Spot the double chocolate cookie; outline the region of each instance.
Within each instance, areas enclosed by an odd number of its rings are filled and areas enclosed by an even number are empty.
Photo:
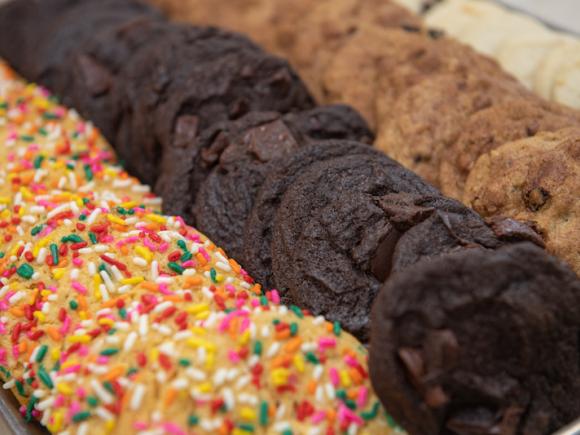
[[[482,249],[466,250],[419,263],[393,276],[381,291],[374,305],[372,321],[370,367],[374,387],[385,406],[397,421],[412,435],[548,434],[562,427],[580,414],[580,375],[578,337],[580,326],[580,282],[572,271],[537,247],[526,242],[491,251]]]

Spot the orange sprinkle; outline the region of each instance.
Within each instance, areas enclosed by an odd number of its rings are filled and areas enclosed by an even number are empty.
[[[55,341],[61,341],[62,337],[60,333],[57,328],[50,326],[46,328],[46,331],[47,335]]]
[[[316,381],[312,380],[310,380],[307,385],[307,392],[311,395],[315,394],[317,386],[317,385]]]
[[[201,253],[197,253],[195,256],[195,257],[197,261],[201,266],[205,266],[207,264],[207,260],[205,258]]]
[[[158,284],[151,282],[147,281],[143,281],[138,285],[152,292],[157,292],[158,290]]]
[[[188,289],[192,287],[199,286],[204,282],[200,276],[193,276],[191,277],[186,277],[184,284],[184,288]]]
[[[15,317],[23,317],[24,315],[24,310],[22,306],[17,306],[10,309],[9,308],[9,313]]]
[[[166,391],[163,404],[165,408],[167,408],[171,406],[177,396],[178,392],[175,388],[170,388]]]
[[[354,384],[359,385],[365,380],[363,378],[359,371],[354,369],[355,368],[349,368],[348,373]]]
[[[230,258],[228,261],[230,265],[235,273],[240,273],[241,269],[241,267],[235,260]]]
[[[252,285],[251,292],[252,292],[257,295],[261,295],[262,293],[262,288],[260,284],[256,283],[253,287]]]
[[[275,338],[279,340],[286,339],[290,337],[291,333],[290,329],[283,329],[278,331],[277,331],[275,335]]]
[[[104,381],[112,381],[126,373],[127,368],[127,364],[119,364],[117,365],[112,367],[109,372],[100,378]]]
[[[284,346],[284,351],[290,353],[294,353],[299,349],[302,344],[302,338],[300,337],[294,337],[294,338],[288,341]]]

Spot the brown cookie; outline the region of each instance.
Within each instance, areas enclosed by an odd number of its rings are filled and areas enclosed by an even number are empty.
[[[496,251],[473,249],[421,262],[393,276],[381,291],[373,308],[370,354],[370,372],[374,388],[384,405],[398,422],[412,435],[458,434],[467,435],[494,434],[551,434],[580,415],[580,375],[578,337],[580,326],[580,280],[565,265],[535,246],[526,243],[506,247]]]
[[[571,128],[549,133],[542,133],[532,137],[505,144],[481,156],[474,165],[467,180],[463,200],[483,216],[503,215],[522,220],[532,221],[545,240],[547,249],[567,262],[576,272],[580,274],[580,201],[578,197],[580,190],[580,130]]]

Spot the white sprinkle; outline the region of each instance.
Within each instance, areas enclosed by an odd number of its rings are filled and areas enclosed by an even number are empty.
[[[151,275],[151,279],[154,281],[156,281],[159,276],[158,273],[158,262],[155,260],[154,259],[151,263],[150,273]]]
[[[232,269],[229,263],[226,263],[219,261],[217,262],[216,263],[216,267],[224,271],[229,272],[232,270]]]
[[[93,251],[93,249],[89,247],[85,247],[78,250],[79,253],[83,255],[91,254]]]
[[[270,347],[267,352],[266,355],[267,358],[271,358],[275,356],[279,351],[281,347],[281,346],[280,342],[274,342]]]
[[[89,225],[92,225],[101,213],[101,209],[99,208],[95,208],[91,213],[87,219],[86,223]]]
[[[113,403],[114,399],[112,395],[96,380],[94,378],[90,383],[94,391],[101,401],[106,404],[110,404]]]
[[[64,211],[68,210],[70,207],[70,203],[66,203],[59,206],[50,211],[47,215],[48,220],[49,219]]]
[[[323,386],[325,387],[325,391],[327,396],[330,400],[334,400],[336,395],[334,386],[330,383],[327,383]]]
[[[129,352],[132,348],[137,340],[137,336],[136,332],[132,331],[128,335],[124,343],[124,344],[123,348],[124,352]]]
[[[188,367],[185,371],[186,375],[190,377],[192,379],[198,381],[202,381],[206,379],[207,378],[206,373],[202,371],[193,367]]]
[[[54,403],[55,402],[55,398],[54,397],[50,397],[40,402],[36,405],[36,408],[41,411],[44,411],[51,407]]]
[[[146,267],[147,265],[147,261],[141,257],[135,256],[132,260],[135,265],[142,267]]]
[[[135,384],[133,394],[131,398],[130,404],[130,408],[134,411],[138,410],[142,402],[145,393],[145,389],[144,385],[139,384]]]
[[[15,384],[15,379],[12,379],[3,384],[3,389],[8,390],[14,388]]]
[[[88,435],[89,431],[89,427],[88,422],[83,422],[79,427],[77,431],[77,435]]]
[[[318,381],[321,377],[323,373],[324,370],[322,365],[316,365],[313,371],[313,378]]]
[[[142,337],[146,335],[148,331],[148,324],[149,326],[148,319],[148,314],[144,314],[139,317],[139,333]]]
[[[222,396],[227,409],[228,410],[233,410],[235,406],[235,398],[233,393],[231,389],[229,388],[224,388],[222,391]]]
[[[22,291],[18,291],[10,297],[8,301],[10,305],[14,305],[15,304],[23,298],[25,297],[25,293]]]
[[[98,245],[94,245],[93,248],[95,252],[102,253],[106,252],[108,248],[106,245],[100,244],[96,244]]]
[[[189,382],[184,378],[178,378],[172,382],[172,387],[177,390],[182,390],[186,388],[188,386]]]
[[[123,280],[123,276],[122,274],[116,265],[112,265],[111,268],[111,269],[116,280],[119,281]]]
[[[37,264],[42,264],[45,262],[48,252],[46,248],[43,247],[39,250],[38,255],[36,260]]]
[[[99,274],[103,280],[108,290],[112,293],[116,292],[116,288],[107,272],[103,270],[102,269],[99,273]]]

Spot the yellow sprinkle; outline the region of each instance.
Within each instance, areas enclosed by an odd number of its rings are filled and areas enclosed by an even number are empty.
[[[52,270],[53,276],[54,278],[58,280],[59,279],[63,276],[66,270],[65,268],[55,268]]]
[[[121,280],[121,284],[126,285],[136,285],[140,283],[146,279],[142,276],[134,276],[136,277],[126,278]]]
[[[346,388],[350,387],[352,383],[351,380],[350,376],[346,370],[341,370],[339,373],[340,378],[342,386]]]
[[[192,337],[187,340],[187,344],[194,348],[202,347],[209,351],[215,351],[217,346],[209,341],[196,337]]]
[[[210,382],[206,382],[202,384],[201,383],[198,387],[198,390],[203,393],[208,393],[212,391],[212,385]]]
[[[198,320],[204,320],[208,318],[211,313],[210,311],[205,311],[200,313],[199,313],[195,315],[195,318]]]
[[[27,188],[23,186],[20,189],[20,191],[25,200],[29,200],[33,198],[34,198],[34,196],[32,192]]]
[[[205,311],[209,311],[210,306],[206,303],[201,303],[197,304],[191,305],[186,308],[186,311],[191,314],[197,314]]]
[[[0,198],[0,204],[10,204],[11,202],[11,198],[9,197],[3,196],[1,197]]]
[[[42,290],[41,293],[42,298],[46,298],[50,296],[51,294],[52,296],[52,292],[48,290]]]
[[[48,429],[53,433],[58,432],[61,430],[64,418],[64,411],[60,410],[58,410],[53,413],[52,419],[52,423],[47,424]]]
[[[35,311],[33,314],[34,317],[37,318],[40,322],[44,322],[46,319],[46,318],[45,314],[41,311]]]
[[[128,201],[130,202],[125,202],[120,204],[120,207],[127,209],[131,209],[137,206],[139,204],[135,201]]]
[[[109,434],[115,427],[115,421],[114,419],[110,419],[105,422],[105,429]]]
[[[197,326],[193,326],[190,328],[191,332],[192,332],[197,335],[207,335],[207,330],[201,327]]]
[[[0,217],[3,219],[9,218],[10,215],[10,211],[6,209],[7,210],[5,210],[0,213]]]
[[[165,224],[166,222],[166,218],[163,217],[155,214],[150,213],[145,216],[145,218],[151,221],[156,223]]]
[[[59,349],[55,348],[53,348],[50,352],[50,357],[55,361],[60,359],[60,355],[61,353]]]
[[[98,320],[99,325],[106,325],[110,326],[114,325],[114,320],[109,318],[102,318]]]
[[[82,320],[87,320],[89,317],[89,313],[88,315],[87,311],[79,311],[79,318]]]
[[[122,219],[116,216],[109,214],[108,213],[107,218],[110,222],[115,223],[121,225],[126,225],[125,221]]]
[[[153,257],[153,255],[149,249],[145,247],[141,246],[136,246],[135,248],[135,252],[140,256],[144,258],[147,262],[151,261]]]
[[[303,373],[305,369],[305,364],[304,359],[301,354],[297,353],[293,358],[293,361],[294,365],[299,372]]]
[[[247,431],[243,429],[239,428],[234,428],[232,435],[246,435],[251,434],[254,432]]]
[[[67,341],[71,343],[81,343],[85,344],[90,342],[92,338],[88,335],[84,334],[85,335],[74,335],[67,337]]]
[[[251,421],[256,419],[256,414],[254,410],[252,408],[248,407],[242,407],[240,410],[240,417],[245,420]]]
[[[213,351],[211,351],[206,355],[205,368],[210,370],[214,368],[215,364],[215,352]]]
[[[249,342],[250,338],[250,332],[251,331],[247,330],[240,336],[239,340],[238,340],[241,346],[244,346]]]
[[[49,105],[48,101],[46,99],[38,97],[35,97],[33,100],[33,105],[38,108],[42,110],[44,110],[48,109]]]
[[[56,385],[57,391],[58,391],[62,394],[67,395],[71,395],[73,392],[73,390],[68,384],[64,383],[60,383]]]
[[[156,348],[152,348],[150,352],[150,359],[153,361],[157,361],[158,359],[159,354],[159,350]]]
[[[271,379],[272,383],[276,386],[280,386],[286,384],[289,376],[289,372],[287,369],[283,368],[278,368],[271,371]]]

